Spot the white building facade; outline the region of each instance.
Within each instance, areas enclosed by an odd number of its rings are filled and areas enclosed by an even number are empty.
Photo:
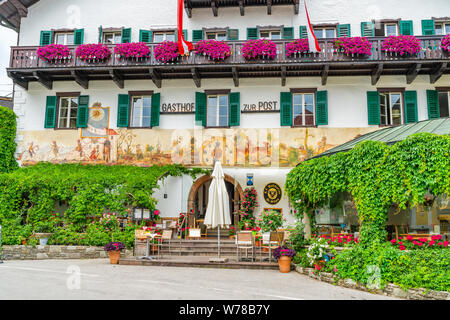
[[[315,55],[310,53],[286,57],[286,43],[305,37],[306,16],[302,1],[222,0],[185,0],[183,31],[187,41],[196,42],[207,39],[224,40],[232,47],[232,55],[223,61],[213,61],[195,54],[166,63],[155,60],[154,50],[161,42],[175,40],[177,24],[177,0],[155,0],[150,1],[86,0],[70,1],[50,0],[31,1],[21,0],[22,7],[9,1],[0,5],[0,13],[19,33],[17,47],[12,48],[8,73],[15,83],[14,110],[18,116],[17,159],[24,166],[39,162],[148,165],[180,163],[189,166],[212,168],[215,159],[222,162],[234,204],[230,207],[235,213],[244,188],[251,186],[257,189],[259,205],[256,214],[271,208],[281,209],[289,225],[293,223],[292,207],[284,193],[285,175],[298,163],[358,136],[384,127],[449,116],[450,82],[449,56],[440,46],[442,38],[450,32],[450,1],[444,0],[419,1],[357,0],[307,1],[310,19],[323,52]],[[197,181],[186,176],[168,179],[155,194],[162,216],[173,217],[192,210],[199,220],[206,210],[208,177],[198,177]],[[414,56],[392,56],[381,51],[380,44],[390,35],[414,35],[421,40],[422,51]],[[276,59],[245,60],[240,50],[247,39],[271,38],[277,45]],[[367,36],[373,47],[371,56],[346,56],[333,49],[334,38]],[[112,56],[104,61],[83,62],[75,56],[75,50],[80,44],[105,43],[113,52]],[[146,42],[152,52],[148,59],[124,60],[114,54],[115,44],[124,42]],[[67,45],[71,51],[70,59],[53,63],[42,62],[36,55],[37,48],[52,43]],[[269,195],[275,184],[279,186],[282,194]],[[79,114],[85,110],[90,115],[82,121]]]

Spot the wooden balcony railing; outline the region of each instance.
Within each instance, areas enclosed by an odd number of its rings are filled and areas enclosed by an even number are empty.
[[[114,53],[114,46],[109,46],[113,53],[111,57],[105,61],[95,61],[87,62],[75,57],[76,46],[70,46],[71,56],[67,59],[58,60],[53,63],[46,62],[38,58],[36,52],[39,47],[11,47],[10,69],[55,69],[68,68],[73,69],[106,68],[110,69],[115,68],[145,66],[153,67],[176,66],[234,65],[288,65],[293,65],[305,63],[321,64],[345,62],[359,63],[401,61],[432,61],[449,59],[449,55],[442,50],[441,45],[442,36],[418,36],[422,43],[422,51],[415,56],[403,56],[385,52],[381,50],[384,37],[368,38],[372,45],[372,54],[368,56],[350,56],[337,52],[333,47],[334,39],[318,40],[322,51],[316,54],[309,53],[286,57],[286,44],[293,40],[284,40],[274,41],[277,46],[277,55],[275,59],[266,59],[246,60],[242,54],[242,48],[245,41],[232,41],[228,42],[232,49],[232,55],[223,61],[214,61],[202,56],[193,53],[189,56],[181,57],[174,62],[163,63],[154,58],[154,49],[158,44],[148,44],[151,54],[149,58],[137,59],[122,59]]]

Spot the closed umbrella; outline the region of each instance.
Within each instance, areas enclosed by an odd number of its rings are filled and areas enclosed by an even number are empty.
[[[228,227],[231,223],[228,194],[225,183],[224,179],[224,175],[221,164],[218,160],[215,164],[214,169],[212,175],[212,181],[209,190],[209,194],[207,210],[205,216],[205,221],[204,223],[207,227],[212,229],[217,227],[218,231],[218,258],[220,258],[220,227]]]

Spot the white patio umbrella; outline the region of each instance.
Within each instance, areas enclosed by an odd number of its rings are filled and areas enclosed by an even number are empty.
[[[216,161],[212,175],[212,181],[209,190],[208,204],[204,223],[207,227],[212,229],[217,227],[218,231],[218,258],[220,258],[220,227],[228,227],[231,223],[230,213],[229,206],[229,198],[224,179],[224,175],[220,161]]]

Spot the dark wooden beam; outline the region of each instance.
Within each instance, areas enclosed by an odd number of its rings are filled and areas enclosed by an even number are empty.
[[[28,9],[18,0],[9,0],[10,3],[16,8],[18,13],[20,17],[27,17],[28,11]]]
[[[193,80],[196,86],[199,88],[201,87],[201,79],[197,68],[193,67],[192,69],[191,67],[191,71],[193,79]]]
[[[373,71],[371,77],[371,81],[372,85],[376,85],[378,82],[380,78],[383,71],[383,63],[381,63],[377,65],[377,66]]]
[[[52,90],[53,86],[53,81],[47,76],[41,72],[37,71],[35,71],[34,70],[33,75],[38,81],[40,83],[49,90]]]
[[[294,6],[294,10],[295,14],[299,14],[299,0],[293,0]]]
[[[447,68],[448,63],[446,62],[442,62],[434,69],[430,75],[430,83],[433,84],[439,80]]]
[[[232,67],[232,74],[235,87],[239,87],[239,73],[238,75],[237,67]]]
[[[71,73],[74,78],[76,83],[78,84],[83,88],[87,90],[89,87],[89,81],[87,77],[82,72],[73,70]]]
[[[12,79],[14,84],[15,84],[21,87],[26,90],[28,90],[29,84],[29,82],[22,79],[15,74],[11,72],[7,72],[8,77]]]
[[[192,7],[190,1],[191,0],[185,0],[184,2],[184,6],[186,13],[189,18],[192,18]]]
[[[267,0],[267,14],[270,15],[271,15],[272,11],[272,0]]]
[[[414,64],[407,72],[406,76],[406,80],[407,84],[411,84],[416,78],[418,74],[421,69],[422,65],[421,63],[416,63],[418,64]]]
[[[245,14],[244,4],[244,0],[239,0],[240,14],[242,16],[246,15]]]
[[[114,83],[121,89],[125,88],[124,87],[124,79],[122,74],[117,70],[110,70],[109,73]]]
[[[216,1],[214,0],[212,0],[211,3],[212,10],[215,17],[219,16],[218,15],[218,8],[216,4]]]
[[[281,84],[283,87],[286,86],[286,77],[287,75],[286,66],[282,66],[281,69]]]
[[[160,72],[154,68],[150,68],[149,71],[151,75],[152,80],[156,87],[161,88],[162,86],[162,78]]]
[[[327,83],[328,76],[330,67],[329,65],[325,65],[323,70],[322,73],[321,77],[322,79],[322,84],[324,87]]]

